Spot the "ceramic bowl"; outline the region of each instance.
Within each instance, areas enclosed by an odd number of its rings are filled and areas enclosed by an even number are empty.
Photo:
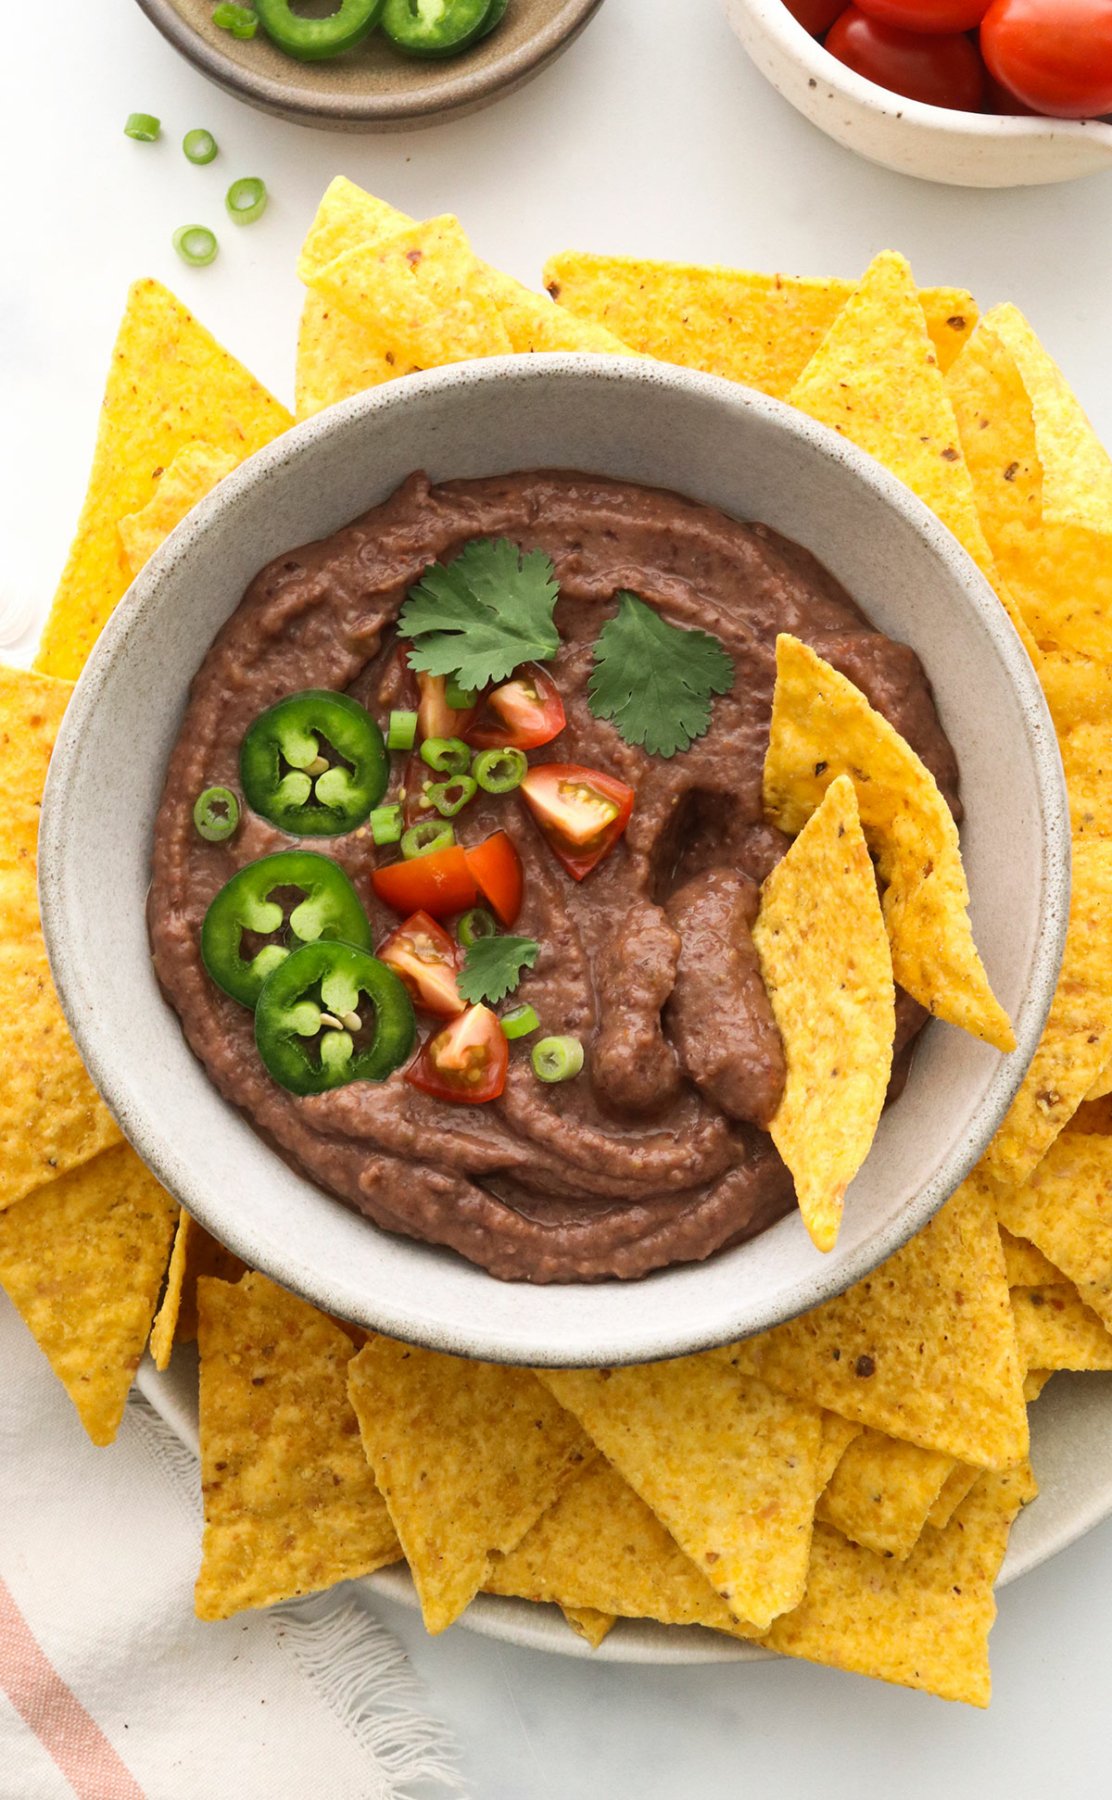
[[[796,109],[831,137],[871,161],[907,175],[961,186],[1000,187],[1056,183],[1112,166],[1112,123],[1100,120],[1073,121],[967,113],[929,106],[894,94],[855,73],[831,55],[793,17],[781,0],[723,0],[728,21],[759,70]]]
[[[477,110],[529,81],[565,50],[585,27],[603,0],[513,0],[499,27],[459,56],[441,61],[410,58],[397,53],[379,33],[345,56],[316,63],[299,62],[282,53],[259,32],[253,40],[238,40],[212,24],[213,0],[138,0],[138,4],[173,46],[214,82],[252,105],[296,123],[358,131],[408,129]]]
[[[565,1365],[646,1360],[709,1346],[769,1326],[826,1299],[869,1271],[923,1225],[975,1162],[1007,1107],[1038,1039],[1056,975],[1068,902],[1068,818],[1056,742],[1036,678],[1000,606],[959,545],[904,487],[853,446],[783,405],[731,383],[645,360],[543,355],[460,364],[371,390],[298,426],[249,460],[193,512],[147,565],[107,625],[73,694],[52,760],[43,811],[39,881],[47,943],[63,1008],[94,1079],[133,1145],[186,1208],[245,1260],[332,1313],[436,1348],[512,1362]],[[962,833],[976,936],[996,991],[1015,1019],[1019,1048],[1008,1058],[938,1022],[925,1032],[905,1095],[886,1113],[867,1162],[851,1188],[837,1250],[820,1256],[795,1213],[743,1247],[636,1282],[540,1287],[501,1283],[449,1252],[384,1234],[286,1165],[220,1096],[190,1052],[152,974],[144,916],[153,818],[191,679],[212,639],[260,567],[292,546],[327,535],[385,497],[417,467],[442,480],[543,466],[581,469],[678,490],[801,540],[847,585],[876,625],[921,654],[959,759],[967,814]]]

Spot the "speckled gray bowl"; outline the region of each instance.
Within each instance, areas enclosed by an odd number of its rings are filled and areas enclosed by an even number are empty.
[[[1058,965],[1068,897],[1068,829],[1058,749],[1035,676],[995,598],[950,534],[896,481],[841,439],[780,404],[716,379],[649,362],[581,356],[539,356],[459,365],[375,389],[314,418],[258,453],[189,516],[142,573],[104,630],[63,721],[44,798],[40,884],[48,951],[66,1014],[94,1078],[138,1152],[194,1215],[249,1262],[333,1313],[445,1350],[546,1365],[645,1360],[705,1347],[776,1323],[838,1292],[908,1240],[964,1177],[1004,1113],[1040,1033]],[[1019,1049],[1006,1059],[960,1031],[935,1023],[924,1037],[906,1093],[885,1116],[870,1156],[850,1191],[838,1249],[821,1257],[794,1214],[741,1248],[637,1282],[539,1288],[502,1284],[449,1253],[385,1235],[286,1166],[218,1095],[187,1047],[151,973],[144,916],[153,816],[190,681],[206,647],[260,566],[289,547],[328,534],[382,498],[418,466],[436,478],[475,476],[544,464],[663,485],[774,526],[817,552],[883,630],[912,644],[924,660],[961,765],[967,819],[962,832],[976,935],[996,990],[1015,1018]]]

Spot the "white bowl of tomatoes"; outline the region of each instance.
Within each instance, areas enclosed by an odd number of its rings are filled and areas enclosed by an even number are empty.
[[[918,178],[967,186],[999,187],[1056,183],[1112,166],[1112,0],[853,0],[723,0],[729,22],[755,64],[781,94],[823,132],[874,162]]]

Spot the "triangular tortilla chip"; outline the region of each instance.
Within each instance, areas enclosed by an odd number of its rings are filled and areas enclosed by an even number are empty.
[[[954,1469],[954,1459],[941,1452],[928,1450],[867,1429],[848,1447],[818,1503],[815,1518],[835,1527],[855,1543],[884,1556],[906,1559],[916,1545],[945,1482]]]
[[[1064,1278],[1062,1270],[1055,1267],[1034,1244],[1002,1227],[1000,1235],[1004,1253],[1006,1277],[1010,1288],[1029,1286],[1053,1285],[1062,1282]],[[1002,1216],[1000,1197],[996,1192],[995,1199],[998,1219]]]
[[[1064,376],[1018,308],[1009,303],[995,307],[985,318],[985,326],[999,339],[1016,366],[1030,401],[1036,448],[1042,472],[1041,513],[1046,524],[1077,524],[1105,534],[1112,531],[1112,460]]]
[[[864,1429],[858,1422],[843,1419],[838,1415],[825,1410],[822,1415],[822,1427],[816,1474],[816,1493],[821,1496],[832,1479],[846,1450]]]
[[[49,760],[72,684],[28,672],[0,667],[0,762],[4,777],[0,790],[0,992],[5,997],[0,1023],[0,1139],[5,1147],[0,1162],[0,1210],[120,1141],[120,1132],[90,1080],[71,1037],[54,990],[40,924],[37,891],[37,842],[41,798]]]
[[[134,1375],[143,1355],[170,1248],[178,1208],[128,1146],[118,1144],[0,1213],[0,1283],[20,1312],[65,1387],[91,1440],[99,1446],[113,1441]]]
[[[787,276],[720,267],[566,251],[549,259],[544,269],[544,285],[563,310],[604,327],[636,351],[665,361],[715,374],[784,400],[856,288],[852,281]],[[978,314],[974,298],[963,289],[924,289],[919,297],[940,367],[947,369],[974,328]]]
[[[615,1615],[587,1607],[562,1607],[565,1618],[572,1630],[587,1642],[592,1649],[597,1649],[612,1629],[616,1621]]]
[[[216,1619],[325,1588],[397,1560],[401,1553],[387,1511],[362,1451],[358,1423],[347,1396],[346,1377],[353,1346],[345,1330],[307,1303],[252,1272],[235,1285],[206,1277],[199,1284],[201,1374],[199,1428],[205,1520],[202,1561],[195,1594],[197,1616]]]
[[[1072,1283],[1065,1282],[1047,1286],[1012,1289],[1012,1302],[1020,1351],[1030,1368],[1042,1371],[1070,1370],[1091,1372],[1112,1370],[1112,1335],[1095,1313],[1087,1306]]]
[[[969,1464],[958,1462],[953,1465],[950,1473],[929,1513],[927,1523],[936,1530],[944,1530],[958,1509],[981,1477],[983,1471]],[[1027,1398],[1025,1379],[1025,1399]]]
[[[1067,1280],[1075,1285],[1084,1303],[1112,1330],[1112,1138],[1065,1130],[1022,1185],[1000,1187],[996,1194],[997,1216],[1008,1231],[1034,1245],[1041,1267],[1032,1267],[1029,1260],[1013,1273],[1024,1277],[1012,1284],[1032,1287]]]
[[[974,943],[968,912],[969,895],[955,821],[934,779],[913,750],[855,686],[797,638],[781,633],[777,639],[777,674],[764,776],[764,808],[773,822],[790,835],[798,834],[836,778],[846,774],[854,781],[862,826],[886,886],[883,903],[895,980],[934,1015],[967,1030],[1005,1052],[1016,1047],[1010,1019],[994,996]]]
[[[178,453],[159,479],[155,493],[143,508],[120,519],[118,529],[126,560],[134,576],[198,502],[209,494],[222,478],[236,467],[241,457],[197,441],[186,446]]]
[[[112,355],[89,486],[72,548],[46,625],[35,667],[53,675],[77,677],[101,628],[133,578],[117,528],[121,517],[141,511],[155,495],[160,478],[184,447],[199,440],[213,452],[225,452],[239,462],[287,428],[291,417],[161,284],[148,278],[133,285]]]
[[[180,1213],[164,1292],[151,1334],[150,1350],[156,1367],[161,1371],[168,1367],[174,1344],[195,1341],[197,1334],[197,1287],[201,1277],[214,1277],[226,1282],[236,1283],[248,1270],[242,1260],[220,1244],[183,1208]]]
[[[873,867],[861,827],[853,782],[845,775],[835,780],[791,847],[765,881],[753,934],[765,985],[784,1047],[786,1066],[784,1093],[769,1127],[773,1141],[792,1174],[801,1215],[814,1244],[822,1251],[832,1250],[838,1235],[845,1191],[870,1150],[889,1086],[895,1028],[895,994],[891,955]]]
[[[438,1354],[376,1336],[352,1361],[348,1388],[362,1434],[363,1447],[409,1563],[429,1633],[441,1632],[459,1616],[486,1579],[494,1554],[511,1551],[594,1452],[579,1426],[551,1397],[529,1371]]]
[[[817,1408],[786,1400],[760,1382],[740,1377],[724,1360],[697,1356],[630,1368],[539,1372],[559,1402],[578,1418],[596,1445],[651,1509],[738,1619],[762,1630],[779,1613],[797,1604],[804,1590],[822,1422]]]
[[[985,1184],[971,1177],[911,1242],[844,1294],[781,1326],[716,1353],[785,1392],[897,1437],[987,1468],[1010,1467],[1027,1455],[1028,1436],[1022,1377],[998,1228]]]

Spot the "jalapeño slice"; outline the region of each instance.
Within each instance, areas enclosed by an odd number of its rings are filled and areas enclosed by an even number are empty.
[[[352,884],[343,870],[329,859],[311,851],[287,851],[264,857],[240,869],[214,898],[207,911],[201,933],[201,957],[210,976],[226,992],[248,1008],[254,1007],[266,978],[296,949],[321,939],[338,940],[369,949],[372,941],[369,922]]]
[[[255,1020],[256,1045],[269,1074],[283,1087],[297,1095],[318,1094],[357,1080],[381,1082],[411,1055],[416,1039],[415,1015],[409,995],[399,975],[365,949],[337,941],[318,941],[292,951],[265,981],[259,996]]]
[[[336,56],[360,43],[377,26],[384,0],[340,0],[335,10],[324,17],[306,17],[295,12],[290,0],[254,0],[255,10],[263,30],[277,47],[293,57],[306,61],[321,60]]]
[[[241,745],[240,768],[244,792],[251,807],[274,825],[294,836],[334,836],[344,834],[364,823],[385,792],[389,777],[389,761],[380,729],[364,708],[346,695],[325,689],[311,689],[290,696],[267,709],[249,728]]]
[[[492,0],[386,0],[381,22],[385,34],[396,47],[410,55],[433,58],[451,56],[461,51],[482,35],[492,9]]]

